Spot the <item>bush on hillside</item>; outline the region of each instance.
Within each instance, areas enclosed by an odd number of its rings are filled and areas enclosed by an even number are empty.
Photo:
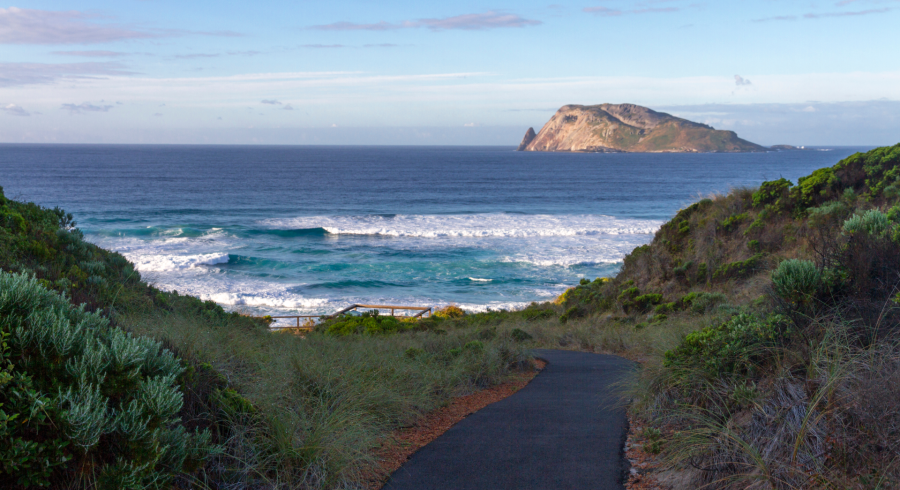
[[[772,275],[773,289],[779,297],[792,304],[808,304],[813,298],[821,285],[821,273],[813,262],[806,260],[790,259],[781,262]]]
[[[209,432],[188,433],[179,423],[178,414],[184,401],[176,381],[183,370],[181,362],[157,342],[143,337],[135,337],[109,325],[105,318],[72,306],[65,297],[46,289],[32,276],[0,272],[0,335],[4,339],[0,361],[4,365],[0,379],[0,481],[4,488],[66,484],[79,488],[91,487],[94,481],[102,488],[170,488],[173,477],[196,470],[214,450]]]
[[[665,352],[665,367],[687,369],[691,371],[698,369],[713,378],[726,374],[747,374],[771,354],[771,348],[782,344],[790,331],[785,316],[775,315],[763,318],[749,314],[738,314],[729,321],[688,334],[678,348]]]

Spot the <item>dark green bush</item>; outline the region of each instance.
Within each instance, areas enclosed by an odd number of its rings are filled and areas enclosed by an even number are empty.
[[[723,280],[748,277],[759,271],[761,261],[765,258],[765,254],[761,253],[757,253],[748,259],[725,264],[717,268],[712,277],[717,280]]]
[[[752,203],[753,207],[758,208],[768,205],[775,205],[775,207],[780,207],[779,202],[780,200],[782,205],[787,199],[789,195],[789,191],[793,184],[786,179],[782,178],[775,181],[767,181],[762,183],[757,191],[752,194]]]
[[[354,316],[344,315],[332,322],[323,323],[318,329],[332,335],[343,336],[353,334],[387,334],[410,330],[415,327],[415,323],[399,320],[391,316],[387,316],[379,315],[374,312],[366,312],[359,316]]]
[[[514,328],[510,334],[513,339],[519,342],[527,341],[532,339],[531,335],[523,330],[518,328]]]
[[[664,366],[704,370],[711,378],[726,374],[747,374],[759,363],[772,354],[772,347],[783,344],[785,338],[790,332],[787,319],[779,314],[763,318],[748,314],[738,314],[729,321],[688,334],[678,347],[665,353]]]

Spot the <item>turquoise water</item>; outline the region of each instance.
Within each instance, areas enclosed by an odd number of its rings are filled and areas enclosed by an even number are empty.
[[[0,145],[0,182],[8,196],[71,211],[88,240],[126,255],[148,280],[163,288],[212,299],[226,306],[273,314],[326,314],[352,303],[430,305],[457,304],[471,311],[520,307],[530,302],[552,298],[583,277],[591,278],[614,274],[623,256],[636,246],[649,242],[656,229],[680,208],[708,194],[781,177],[795,180],[860,149],[841,148],[756,154],[588,154],[520,153],[504,147],[311,147]]]

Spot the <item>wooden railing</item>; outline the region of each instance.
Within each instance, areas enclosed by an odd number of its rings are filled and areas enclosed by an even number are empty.
[[[330,315],[302,315],[280,316],[270,316],[274,319],[296,319],[296,326],[280,327],[270,327],[276,330],[286,329],[309,330],[313,330],[313,325],[310,323],[301,324],[301,319],[326,318],[332,318],[356,309],[361,308],[379,310],[390,310],[390,316],[394,317],[397,310],[409,310],[418,311],[418,313],[410,317],[417,318],[421,317],[427,313],[431,315],[433,307],[404,306],[394,305],[376,305],[354,304]]]

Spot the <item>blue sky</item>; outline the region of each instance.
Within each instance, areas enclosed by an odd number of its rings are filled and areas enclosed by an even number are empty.
[[[362,144],[516,144],[530,125],[537,129],[563,104],[635,103],[707,123],[763,144],[878,145],[900,141],[900,63],[895,32],[900,18],[900,1],[878,0],[697,2],[674,0],[643,1],[595,0],[550,3],[527,0],[491,2],[333,1],[179,2],[156,0],[78,1],[32,1],[0,7],[0,142]]]

